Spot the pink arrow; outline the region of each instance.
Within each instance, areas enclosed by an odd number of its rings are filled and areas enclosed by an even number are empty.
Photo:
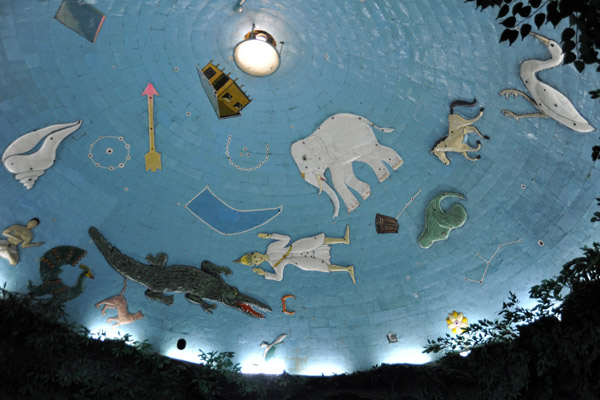
[[[159,95],[151,83],[149,83],[141,95],[143,96],[148,95],[150,100],[151,98],[152,100],[153,95]]]
[[[150,151],[145,155],[146,171],[151,170],[152,172],[156,172],[156,169],[162,169],[160,153],[155,151],[154,125],[153,116],[153,96],[158,94],[154,88],[150,82],[142,94],[142,96],[148,96],[147,100],[148,104],[149,133]]]

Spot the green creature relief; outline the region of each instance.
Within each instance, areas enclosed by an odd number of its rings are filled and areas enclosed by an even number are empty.
[[[78,267],[83,270],[77,280],[77,284],[72,287],[66,286],[59,277],[62,272],[62,266],[69,264],[75,267],[86,254],[86,251],[77,247],[71,246],[60,246],[51,249],[45,253],[40,260],[40,275],[43,283],[34,287],[30,280],[27,285],[30,291],[30,295],[37,297],[49,294],[53,296],[53,301],[64,303],[82,294],[84,278],[94,278],[89,267],[83,264]]]
[[[425,216],[425,228],[419,237],[418,242],[419,246],[423,248],[430,248],[434,242],[447,239],[451,230],[463,226],[467,219],[467,214],[465,208],[459,204],[453,204],[446,213],[441,207],[441,201],[447,197],[455,197],[461,199],[466,198],[463,194],[448,192],[440,194],[430,201],[426,209]]]

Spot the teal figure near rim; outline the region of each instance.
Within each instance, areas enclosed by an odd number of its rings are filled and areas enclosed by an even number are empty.
[[[76,285],[72,287],[65,285],[60,277],[62,270],[62,266],[67,265],[76,266],[86,254],[85,250],[72,246],[58,246],[47,251],[40,259],[40,266],[39,270],[42,281],[41,285],[35,285],[29,280],[27,285],[31,296],[37,297],[50,294],[54,302],[64,303],[77,297],[83,293],[84,287],[84,278],[95,279],[90,268],[84,264],[80,264],[79,267],[82,271],[78,277]]]

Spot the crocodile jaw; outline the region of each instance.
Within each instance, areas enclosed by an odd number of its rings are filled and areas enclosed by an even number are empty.
[[[253,309],[252,306],[247,303],[235,303],[234,309],[235,308],[254,318],[258,318],[261,319],[265,318],[265,315],[258,312]]]
[[[240,293],[236,298],[231,300],[231,302],[225,300],[223,303],[242,312],[251,317],[260,319],[265,318],[265,315],[256,310],[266,311],[270,312],[271,308],[267,305],[259,301],[248,296],[244,295]]]

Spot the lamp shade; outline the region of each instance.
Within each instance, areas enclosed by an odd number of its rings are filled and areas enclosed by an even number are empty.
[[[255,76],[267,76],[275,72],[279,66],[280,62],[279,54],[275,47],[275,42],[270,34],[263,31],[254,31],[246,35],[246,39],[239,43],[234,50],[234,61],[242,71]]]

